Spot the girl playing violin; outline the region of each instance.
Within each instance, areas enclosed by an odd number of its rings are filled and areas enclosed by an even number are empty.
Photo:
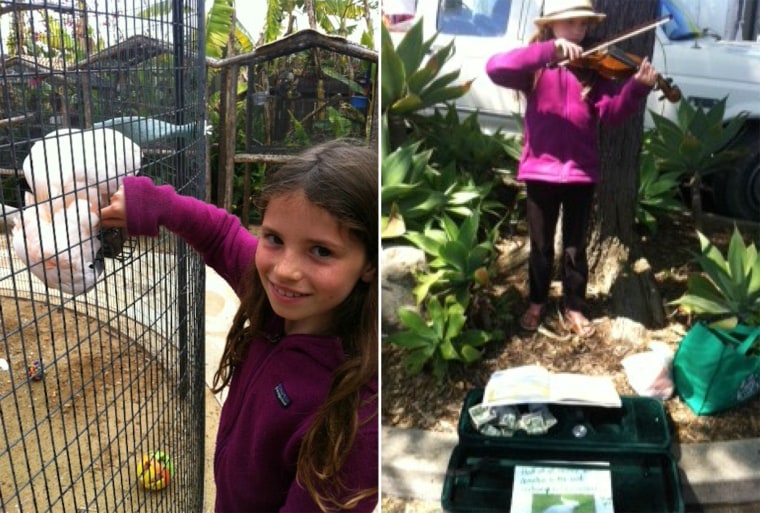
[[[573,333],[581,337],[593,336],[594,327],[584,314],[588,269],[586,254],[586,242],[595,186],[599,179],[598,123],[617,124],[638,110],[655,84],[657,75],[649,61],[644,58],[634,76],[622,82],[609,80],[597,75],[590,79],[569,66],[551,66],[559,61],[581,57],[589,25],[603,21],[606,15],[594,11],[591,0],[545,0],[543,15],[535,20],[538,30],[528,46],[491,56],[485,69],[494,83],[521,92],[527,100],[524,121],[524,147],[518,170],[518,179],[525,182],[527,193],[527,218],[530,244],[529,265],[529,306],[520,319],[520,327],[534,332],[542,322],[550,286],[554,256],[554,238],[560,207],[563,211],[561,272],[565,323]]]

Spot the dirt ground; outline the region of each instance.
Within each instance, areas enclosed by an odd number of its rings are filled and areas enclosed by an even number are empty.
[[[547,329],[537,333],[526,333],[513,328],[503,340],[489,345],[481,361],[468,367],[455,364],[446,380],[439,385],[428,372],[410,377],[403,369],[403,351],[385,342],[382,347],[382,421],[384,425],[448,432],[455,432],[464,397],[470,389],[485,386],[491,374],[496,370],[527,364],[538,363],[553,371],[611,375],[621,395],[634,395],[620,362],[627,355],[643,351],[649,342],[663,342],[675,351],[680,340],[689,328],[691,320],[671,307],[666,307],[667,325],[663,329],[646,331],[642,339],[632,343],[622,343],[611,338],[612,321],[609,316],[609,304],[602,298],[591,296],[589,300],[590,316],[596,324],[596,334],[586,341],[570,336],[562,325],[558,313],[558,290],[553,290],[554,303],[550,304],[544,325]],[[666,303],[684,294],[688,273],[696,268],[689,260],[700,249],[695,231],[688,216],[679,216],[663,224],[655,235],[642,237],[642,248],[654,271],[658,289]],[[665,402],[666,413],[671,423],[673,442],[685,443],[743,439],[757,436],[760,431],[760,398],[756,398],[735,409],[712,416],[695,416],[677,396]],[[527,286],[526,265],[498,278],[506,294],[511,294],[516,300],[505,303],[514,311],[508,312],[516,319],[526,306]],[[731,229],[708,234],[724,242]],[[525,237],[518,232],[514,237]],[[497,310],[502,306],[495,304]]]
[[[174,375],[139,345],[82,314],[63,309],[49,309],[48,305],[2,297],[2,322],[4,342],[0,347],[0,357],[9,363],[9,371],[0,372],[0,427],[4,448],[0,453],[0,500],[7,511],[31,512],[36,511],[158,511],[161,504],[183,504],[194,486],[182,471],[195,465],[183,448],[183,441],[189,438],[188,408],[174,391]],[[175,477],[169,487],[161,491],[148,491],[137,485],[137,457],[150,450],[161,450],[170,455],[175,467]],[[43,377],[38,382],[27,378],[28,365],[38,360],[43,364]]]
[[[589,301],[590,315],[598,329],[593,339],[583,340],[569,336],[559,320],[557,312],[558,290],[553,290],[554,300],[544,324],[547,329],[541,333],[530,334],[512,328],[503,340],[490,345],[481,361],[468,367],[456,366],[445,381],[439,385],[428,373],[410,377],[403,369],[403,352],[387,343],[382,345],[382,423],[386,425],[455,433],[466,393],[473,388],[485,386],[492,372],[500,369],[538,362],[551,370],[611,375],[620,394],[635,395],[627,380],[620,362],[626,355],[642,351],[650,341],[664,342],[674,351],[692,321],[672,307],[666,307],[667,325],[659,330],[647,331],[636,345],[613,342],[609,336],[612,325],[609,303],[603,298],[591,296]],[[665,303],[684,294],[688,273],[697,269],[689,260],[700,249],[693,224],[688,216],[677,216],[662,225],[656,234],[642,237],[642,249],[654,272],[658,289]],[[711,416],[698,417],[676,396],[664,402],[673,442],[684,443],[735,440],[757,437],[760,432],[760,397],[756,397],[738,408]],[[527,305],[527,270],[524,266],[500,277],[505,293],[516,299],[504,302],[511,307],[507,314],[517,319]],[[381,511],[388,513],[440,513],[440,503],[382,496]],[[742,513],[760,510],[758,504],[705,507],[705,513]],[[703,230],[717,244],[726,243],[732,228],[713,228]],[[524,244],[525,233],[515,233],[513,243]],[[493,306],[498,313],[503,306],[496,302]]]

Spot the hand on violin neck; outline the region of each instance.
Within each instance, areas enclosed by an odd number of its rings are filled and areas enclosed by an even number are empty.
[[[584,50],[581,46],[564,38],[558,38],[554,40],[554,44],[556,51],[556,55],[558,59],[567,59],[572,60],[580,57]]]
[[[638,82],[653,88],[657,82],[657,72],[650,62],[648,58],[645,57],[640,63],[636,72],[632,77]]]

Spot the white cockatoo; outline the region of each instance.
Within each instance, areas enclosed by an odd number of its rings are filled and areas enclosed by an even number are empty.
[[[137,173],[141,165],[141,148],[123,134],[108,128],[84,130],[65,129],[53,132],[33,144],[22,166],[26,180],[32,191],[26,194],[26,206],[16,218],[13,230],[13,246],[18,256],[28,265],[31,272],[47,285],[73,295],[84,293],[91,289],[104,269],[98,233],[100,229],[100,208],[108,204],[110,196],[117,190],[124,176]]]

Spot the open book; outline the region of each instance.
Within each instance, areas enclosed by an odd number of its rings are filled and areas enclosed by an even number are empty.
[[[622,402],[611,378],[604,376],[593,376],[569,373],[553,373],[538,365],[529,365],[494,372],[487,383],[482,403],[486,406],[533,403],[557,403],[612,407],[621,407]]]

